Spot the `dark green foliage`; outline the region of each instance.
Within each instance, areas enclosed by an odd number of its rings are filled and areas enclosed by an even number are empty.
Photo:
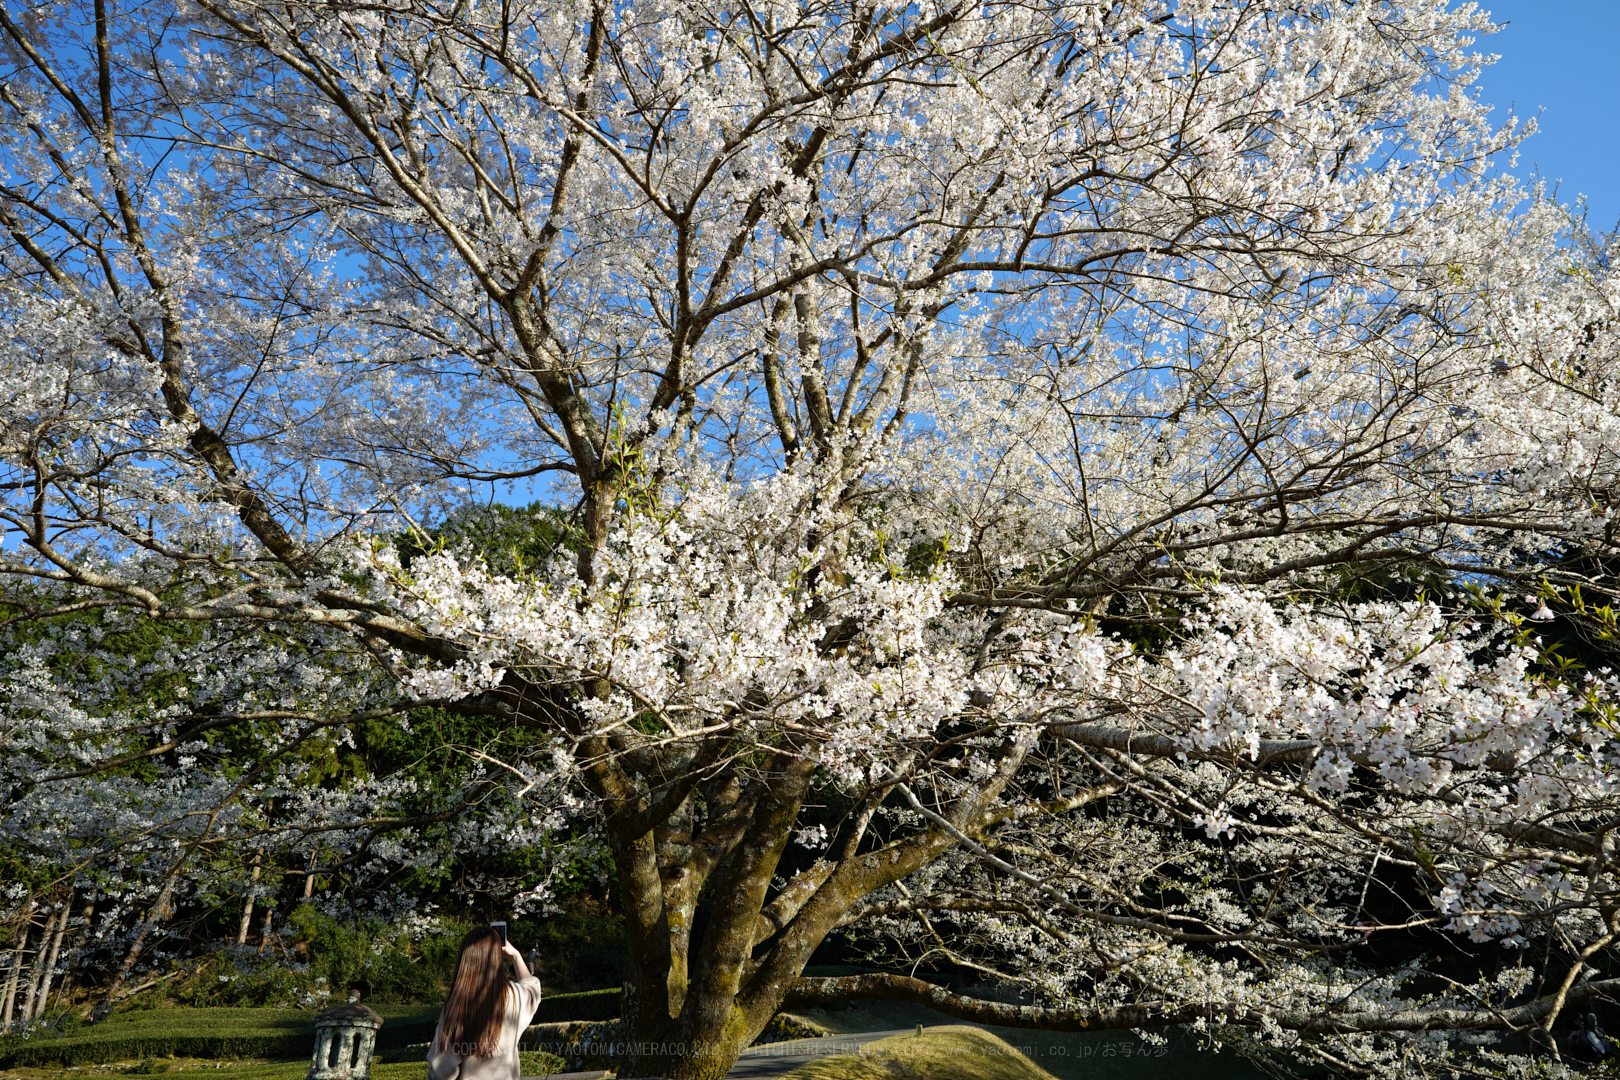
[[[194,1007],[219,1006],[281,1006],[290,1002],[307,1001],[324,991],[340,1002],[352,986],[363,990],[367,1003],[395,1005],[441,1001],[448,987],[464,925],[452,925],[415,939],[377,918],[343,922],[321,913],[314,905],[303,904],[293,910],[285,924],[296,932],[295,952],[307,957],[309,962],[290,965],[272,956],[243,956],[228,950],[215,952],[187,965],[185,976],[172,987],[172,999]]]
[[[533,945],[538,951],[534,969],[545,985],[563,991],[597,991],[606,987],[616,994],[627,957],[627,939],[619,919],[583,913],[561,913],[542,922],[514,924],[512,932],[525,949]],[[597,1016],[579,1016],[566,1019],[601,1019]]]
[[[495,504],[466,506],[426,533],[402,533],[395,541],[401,563],[408,568],[414,558],[448,548],[474,553],[483,559],[493,573],[513,577],[531,573],[557,556],[577,553],[580,536],[570,523],[567,509],[536,502],[522,508]]]
[[[294,910],[287,923],[297,931],[297,949],[309,962],[293,966],[275,960],[243,961],[220,951],[194,967],[173,998],[192,1006],[273,1006],[326,990],[335,1003],[353,986],[362,989],[367,1003],[376,1007],[441,1002],[449,989],[462,937],[475,923],[449,923],[437,932],[413,939],[379,919],[341,922],[306,904]],[[530,955],[548,993],[541,1010],[553,1019],[601,1019],[616,1015],[616,1004],[604,1013],[601,1001],[616,998],[627,947],[621,923],[613,918],[588,914],[563,913],[542,921],[513,920],[511,935]],[[562,1012],[552,1017],[553,1001]]]
[[[612,988],[575,993],[551,995],[544,997],[533,1023],[557,1023],[571,1021],[599,1021],[617,1018],[620,1011],[620,988]]]
[[[464,927],[455,926],[413,942],[393,937],[383,919],[369,919],[347,924],[322,914],[311,905],[303,905],[291,917],[308,949],[310,975],[323,980],[339,1000],[351,985],[364,987],[367,1002],[399,1003],[440,1001],[447,990]]]

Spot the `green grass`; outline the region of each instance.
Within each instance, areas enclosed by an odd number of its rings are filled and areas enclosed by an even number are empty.
[[[820,1059],[785,1074],[781,1080],[896,1080],[895,1076],[873,1061],[860,1057],[840,1055]]]
[[[813,1062],[786,1074],[790,1080],[1057,1080],[1002,1039],[979,1028],[962,1025],[928,1028],[920,1035],[899,1035],[865,1045],[859,1056],[834,1056]]]
[[[1232,1051],[1214,1052],[1203,1048],[1196,1034],[1179,1028],[1163,1029],[1168,1044],[1155,1046],[1129,1031],[1054,1032],[975,1025],[998,1036],[1061,1080],[1266,1080],[1270,1074]],[[889,1001],[862,1001],[835,1008],[799,1010],[805,1018],[841,1034],[908,1028],[920,1023],[926,1028],[963,1023],[938,1011],[912,1003]]]

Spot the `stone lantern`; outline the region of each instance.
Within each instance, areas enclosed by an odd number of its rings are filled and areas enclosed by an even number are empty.
[[[377,1032],[384,1021],[376,1012],[359,1002],[358,995],[353,995],[349,1003],[323,1011],[315,1017],[316,1044],[307,1080],[369,1080],[370,1066]]]

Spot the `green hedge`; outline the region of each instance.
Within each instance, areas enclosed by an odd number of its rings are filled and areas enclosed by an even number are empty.
[[[98,1024],[82,1027],[62,1037],[46,1030],[26,1039],[11,1037],[0,1039],[0,1068],[91,1064],[172,1056],[221,1060],[301,1058],[312,1053],[314,1042],[313,1014],[300,1010],[264,1008],[177,1008],[146,1010],[117,1014]],[[378,1006],[385,1022],[376,1039],[378,1050],[398,1049],[431,1041],[441,1007],[433,1006]],[[612,1019],[618,1015],[619,990],[611,989],[544,998],[535,1022]]]
[[[301,1011],[264,1008],[175,1008],[122,1013],[62,1036],[46,1030],[27,1038],[9,1037],[0,1044],[0,1067],[96,1064],[112,1061],[181,1056],[219,1059],[244,1058],[284,1058],[311,1051],[313,1044],[312,1014]]]
[[[552,1023],[578,1020],[591,1021],[615,1019],[620,1015],[620,989],[613,988],[544,997],[534,1018],[533,1023]],[[428,1039],[433,1036],[430,1028]]]

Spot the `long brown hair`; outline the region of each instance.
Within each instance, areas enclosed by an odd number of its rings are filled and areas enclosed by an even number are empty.
[[[495,1053],[505,1019],[507,984],[502,967],[503,954],[499,934],[488,926],[471,930],[463,939],[449,995],[441,1015],[437,1049],[463,1057],[490,1057]]]

